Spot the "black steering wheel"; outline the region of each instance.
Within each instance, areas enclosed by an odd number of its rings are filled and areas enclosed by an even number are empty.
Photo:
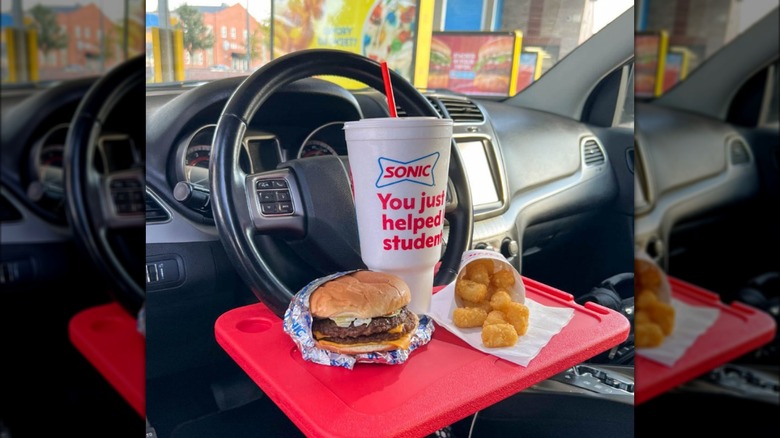
[[[290,289],[274,266],[284,251],[291,251],[320,273],[309,273],[309,281],[321,274],[366,267],[361,260],[354,205],[347,173],[348,165],[342,158],[330,156],[291,160],[274,169],[257,169],[250,174],[241,166],[240,161],[244,134],[255,114],[274,92],[297,80],[320,75],[340,76],[359,81],[379,91],[384,90],[380,64],[363,56],[347,52],[327,49],[310,49],[283,56],[267,64],[245,79],[229,99],[218,121],[212,147],[209,174],[209,184],[215,223],[229,258],[256,297],[281,318],[296,291]],[[448,228],[447,243],[433,284],[438,285],[449,283],[455,278],[463,252],[470,247],[473,223],[471,196],[463,161],[453,141],[449,169],[449,199],[445,212]],[[411,116],[439,116],[427,99],[404,78],[390,71],[396,101]],[[261,203],[260,198],[266,196],[281,196],[282,201],[289,196],[289,202]],[[284,239],[284,245],[270,245],[268,241]]]
[[[110,70],[93,85],[81,101],[71,121],[64,148],[64,165],[65,193],[67,216],[77,242],[83,247],[110,282],[108,293],[134,317],[145,300],[144,257],[145,208],[144,197],[145,178],[144,149],[137,139],[143,139],[144,124],[132,125],[139,117],[126,117],[122,114],[144,114],[145,61],[143,55],[129,60]]]

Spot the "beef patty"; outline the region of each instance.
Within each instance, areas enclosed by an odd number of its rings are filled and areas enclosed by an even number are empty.
[[[312,323],[312,331],[320,332],[323,335],[318,339],[325,339],[329,341],[344,344],[348,344],[383,341],[399,339],[413,330],[418,322],[417,316],[406,308],[403,308],[398,315],[390,317],[380,317],[372,318],[371,322],[366,325],[342,327],[337,326],[333,320],[327,318],[319,319],[314,319]],[[389,330],[399,325],[403,323],[403,328],[401,332],[397,333],[388,333]]]

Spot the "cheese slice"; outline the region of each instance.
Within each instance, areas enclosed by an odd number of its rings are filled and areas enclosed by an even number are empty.
[[[335,347],[360,346],[368,346],[380,344],[389,344],[394,346],[398,349],[408,349],[410,345],[411,341],[411,336],[405,336],[400,339],[395,340],[372,343],[341,344],[324,340],[318,340],[319,343],[323,345],[327,345]]]
[[[401,333],[403,332],[404,324],[402,323],[389,330],[388,329],[388,333]]]

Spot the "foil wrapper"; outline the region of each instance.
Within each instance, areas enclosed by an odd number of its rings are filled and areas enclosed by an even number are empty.
[[[435,327],[431,318],[427,315],[419,315],[419,326],[412,336],[409,348],[380,352],[352,355],[342,354],[318,348],[313,337],[311,328],[312,320],[309,304],[311,294],[321,285],[330,280],[355,272],[355,270],[336,273],[325,277],[316,279],[305,286],[294,296],[284,316],[283,329],[294,341],[305,360],[323,365],[343,367],[351,370],[356,363],[372,363],[394,365],[404,363],[414,350],[430,342]]]

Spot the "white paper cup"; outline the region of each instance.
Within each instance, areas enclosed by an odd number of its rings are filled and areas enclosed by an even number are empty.
[[[658,283],[657,287],[649,287],[657,296],[658,300],[667,304],[671,304],[671,287],[666,274],[656,262],[643,250],[635,250],[635,262],[634,266],[635,274],[635,294],[639,294],[643,291],[638,289],[646,282]]]
[[[452,120],[432,117],[406,117],[402,118],[374,118],[344,123],[353,187],[362,259],[369,269],[396,274],[410,286],[412,298],[408,308],[418,314],[429,314],[435,265],[441,257],[442,236],[452,132]]]
[[[526,293],[524,283],[520,274],[500,253],[494,251],[484,250],[468,250],[463,253],[456,281],[460,280],[467,274],[466,266],[476,260],[491,260],[493,263],[493,269],[489,274],[493,274],[501,270],[506,270],[512,273],[515,279],[514,285],[507,291],[510,294],[512,301],[524,304]],[[454,294],[456,303],[460,307],[464,306],[462,299],[456,294]]]

